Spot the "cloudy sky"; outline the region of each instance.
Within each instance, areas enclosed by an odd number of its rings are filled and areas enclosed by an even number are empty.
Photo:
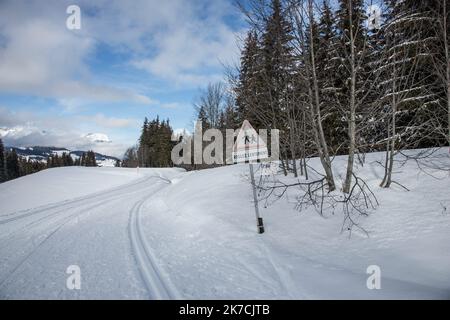
[[[120,157],[126,147],[135,143],[139,135],[139,128],[145,116],[169,118],[174,129],[188,127],[193,115],[192,104],[200,89],[210,82],[223,79],[223,64],[232,64],[238,61],[238,38],[244,31],[246,26],[243,18],[230,0],[137,0],[129,1],[119,0],[55,1],[43,0],[0,0],[0,134],[7,145],[21,146],[44,145],[67,147],[73,149],[89,148]],[[81,8],[81,30],[70,30],[66,27],[67,7],[74,4]],[[85,136],[90,133],[106,134],[108,142],[97,143]]]

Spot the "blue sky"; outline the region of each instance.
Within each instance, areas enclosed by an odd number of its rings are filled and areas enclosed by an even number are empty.
[[[79,149],[92,148],[97,151],[121,157],[125,148],[135,143],[139,135],[139,130],[144,116],[170,118],[173,128],[188,128],[193,117],[192,104],[200,89],[206,86],[209,81],[217,81],[223,78],[223,64],[236,64],[239,58],[238,39],[247,27],[243,17],[233,5],[232,0],[212,0],[208,1],[184,0],[155,1],[149,0],[41,1],[1,0],[0,5],[0,132],[7,145],[25,146],[34,145],[51,145]],[[66,29],[67,7],[74,4],[81,8],[81,30]],[[96,143],[84,137],[89,133],[102,133],[110,139],[109,143]]]

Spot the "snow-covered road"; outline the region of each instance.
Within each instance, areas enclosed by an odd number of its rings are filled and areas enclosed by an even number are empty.
[[[149,175],[118,187],[69,200],[32,209],[0,215],[0,298],[7,298],[178,298],[178,293],[167,277],[155,261],[150,248],[140,226],[140,216],[143,204],[151,199],[154,194],[162,190],[170,181],[158,175]],[[66,286],[66,280],[71,275],[66,273],[67,268],[72,265],[80,266],[82,290],[69,290]]]

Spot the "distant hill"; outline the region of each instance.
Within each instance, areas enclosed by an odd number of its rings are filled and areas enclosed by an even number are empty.
[[[35,161],[46,162],[48,156],[54,155],[56,154],[61,155],[64,153],[69,153],[74,160],[79,158],[85,151],[78,150],[72,151],[66,148],[56,147],[39,146],[27,147],[12,147],[10,146],[6,149],[12,150],[14,149],[18,155]],[[97,164],[100,166],[115,166],[116,161],[120,161],[118,158],[98,153],[95,153]]]

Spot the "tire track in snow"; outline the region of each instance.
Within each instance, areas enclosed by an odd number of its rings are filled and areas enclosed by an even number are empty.
[[[169,277],[164,270],[160,268],[144,235],[141,228],[140,217],[141,210],[144,203],[152,198],[160,189],[149,196],[144,198],[136,203],[130,212],[129,221],[129,236],[133,253],[142,279],[144,282],[150,297],[158,300],[171,299],[180,299],[180,294],[171,281]]]
[[[65,225],[72,220],[92,209],[107,203],[111,201],[108,199],[84,209],[83,212],[76,212],[65,219],[58,225],[46,236],[24,256],[19,260],[8,274],[8,275],[3,278],[0,282],[0,288],[4,287],[3,286],[14,274],[37,250],[41,247],[54,235]]]
[[[5,224],[12,222],[31,216],[48,211],[49,210],[58,209],[64,206],[81,203],[94,199],[105,196],[107,197],[111,196],[111,193],[115,193],[117,192],[122,193],[124,188],[127,188],[142,184],[153,178],[163,178],[160,176],[156,176],[152,175],[144,178],[139,179],[136,181],[116,187],[91,194],[70,200],[66,200],[48,205],[46,205],[32,209],[27,209],[2,215],[0,217],[12,216],[11,218],[7,218],[0,221],[0,225]]]
[[[67,206],[63,205],[55,209],[59,209],[49,214],[38,218],[26,224],[21,228],[16,230],[9,234],[8,233],[9,238],[22,231],[31,227],[39,225],[45,222],[51,221],[51,217],[52,218],[66,212],[76,209],[80,211],[86,210],[85,206],[94,203],[101,205],[108,201],[112,201],[125,197],[123,196],[128,196],[132,195],[136,193],[142,193],[142,191],[135,191],[123,192],[122,194],[105,198],[104,197],[100,198],[101,197],[89,199],[89,201],[85,201],[86,203],[73,206]]]
[[[0,279],[0,289],[5,287],[17,271],[62,228],[71,221],[84,214],[88,213],[92,210],[112,201],[116,201],[135,193],[141,193],[143,189],[126,192],[127,188],[143,184],[144,188],[149,186],[144,184],[150,180],[156,178],[167,183],[171,181],[161,176],[148,176],[140,181],[114,188],[109,190],[68,201],[64,201],[58,204],[54,204],[36,209],[19,216],[12,217],[8,222],[16,221],[26,217],[32,216],[47,211],[57,209],[57,211],[45,216],[30,222],[25,226],[34,225],[39,225],[45,222],[57,222],[58,224],[51,227],[47,235],[34,246],[18,259],[7,275]],[[179,294],[167,275],[158,265],[154,256],[141,229],[139,216],[142,205],[160,190],[153,190],[151,194],[134,204],[129,216],[129,236],[135,259],[138,265],[139,271],[144,282],[147,290],[152,298],[159,299],[175,299],[179,298]],[[69,212],[75,209],[75,212],[58,220],[51,219],[61,212]],[[79,202],[83,203],[79,206],[73,206]],[[114,192],[121,192],[116,196]],[[3,224],[8,223],[3,219]],[[112,194],[109,191],[114,190]]]
[[[13,238],[16,235],[28,229],[42,224],[45,222],[52,222],[52,218],[75,209],[79,211],[90,210],[90,205],[93,204],[101,205],[108,201],[112,201],[137,193],[141,193],[142,189],[126,191],[123,190],[142,185],[145,187],[145,183],[154,178],[160,178],[157,176],[150,176],[143,179],[139,179],[139,181],[134,183],[124,185],[122,191],[118,189],[111,193],[107,191],[97,194],[84,197],[83,202],[80,198],[75,201],[70,201],[61,203],[57,206],[52,204],[51,209],[40,209],[32,214],[31,213],[24,216],[17,217],[8,222],[13,223],[11,222],[36,215],[39,213],[46,213],[55,209],[57,210],[48,214],[38,218],[9,233],[3,241],[4,245],[0,246],[0,250],[8,246],[8,240]],[[89,208],[85,208],[87,204]],[[78,202],[82,202],[79,205]]]
[[[53,229],[27,253],[19,259],[19,261],[4,278],[0,280],[0,289],[4,285],[23,264],[40,248],[65,225],[72,220],[81,216],[81,215],[89,213],[90,210],[119,199],[130,196],[130,194],[143,192],[142,190],[138,191],[134,190],[130,192],[124,192],[118,188],[113,188],[123,192],[116,196],[106,193],[102,193],[83,197],[85,202],[88,201],[87,206],[81,206],[83,207],[75,206],[67,207],[67,205],[72,204],[76,201],[65,202],[59,205],[60,209],[59,210],[48,215],[33,221],[14,233],[13,235],[19,231],[34,224],[41,224],[52,220],[51,218],[60,213],[70,211],[77,208],[78,210],[61,220],[59,224]],[[122,188],[129,188],[138,185],[143,184],[149,180],[154,178],[163,179],[161,176],[150,176],[145,179],[139,179],[142,181],[122,186]],[[78,198],[76,202],[80,201],[82,200]],[[54,210],[57,206],[52,206]],[[101,196],[109,196],[105,198]],[[2,249],[7,246],[6,244]],[[8,237],[12,239],[12,236]]]

